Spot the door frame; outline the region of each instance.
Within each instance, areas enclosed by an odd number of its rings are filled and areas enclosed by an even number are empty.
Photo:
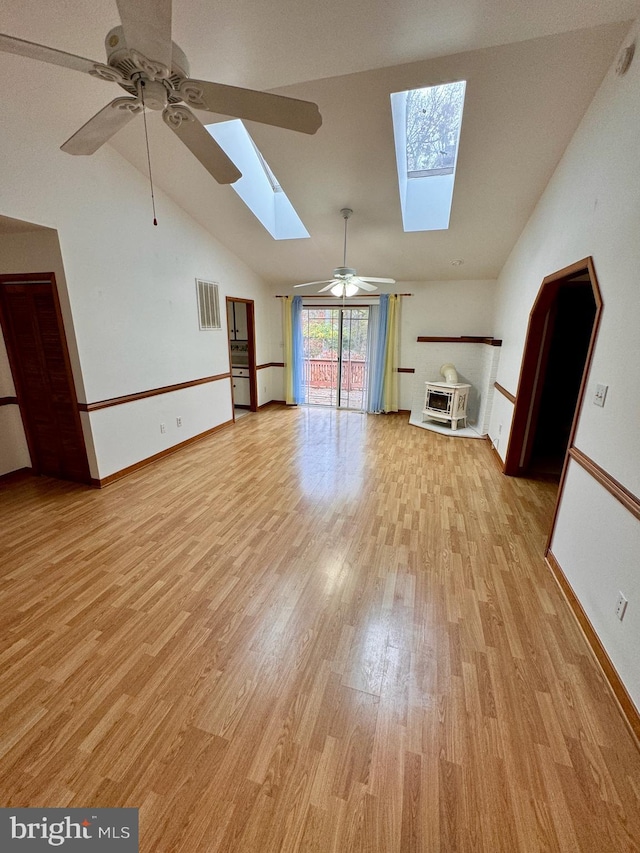
[[[0,291],[7,284],[39,285],[50,284],[62,350],[65,370],[69,384],[74,421],[82,442],[86,464],[87,476],[81,482],[92,483],[84,433],[79,410],[76,390],[56,280],[54,272],[35,272],[37,273],[0,274]],[[0,297],[0,327],[2,331],[13,381],[28,449],[31,461],[31,470],[36,474],[40,473],[37,455],[35,449],[36,445],[32,432],[32,428],[24,402],[24,391],[21,385],[20,373],[17,363],[18,359],[13,349],[13,344],[8,321],[4,314],[3,301]]]
[[[229,303],[245,303],[247,312],[248,365],[249,375],[250,403],[249,410],[253,412],[257,411],[258,406],[256,357],[255,338],[255,300],[232,296],[226,296],[225,307],[225,316],[224,320],[227,331],[228,344],[229,348],[229,363],[232,374],[231,340],[229,334],[227,318],[227,312]],[[232,403],[233,401],[233,376],[231,381]]]
[[[340,319],[338,324],[337,349],[338,356],[337,360],[336,393],[336,404],[325,407],[340,410],[341,388],[342,383],[344,316],[345,312],[357,309],[367,309],[367,330],[370,319],[370,305],[362,303],[338,304],[310,304],[303,304],[303,310],[338,310]],[[366,411],[369,378],[369,368],[368,335],[367,338],[367,356],[365,360],[365,387],[363,391],[363,409],[343,409],[347,411],[362,412]]]
[[[572,446],[586,390],[586,384],[593,355],[603,307],[603,302],[592,258],[591,256],[544,277],[530,313],[508,445],[505,457],[504,473],[511,476],[525,476],[538,418],[544,376],[547,368],[558,292],[562,286],[581,274],[586,274],[592,289],[596,307],[590,339],[561,475],[561,486],[564,479],[569,450]]]

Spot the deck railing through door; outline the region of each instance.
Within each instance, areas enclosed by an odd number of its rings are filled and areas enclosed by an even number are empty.
[[[305,359],[304,366],[304,384],[311,388],[331,388],[336,387],[338,371],[338,359]],[[365,384],[365,361],[343,361],[342,370],[342,390],[353,391],[364,390]]]

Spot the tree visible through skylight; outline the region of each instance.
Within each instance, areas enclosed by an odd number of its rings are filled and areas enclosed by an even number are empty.
[[[421,231],[445,229],[449,227],[466,84],[464,80],[451,83],[390,94],[403,225],[405,231]]]
[[[443,174],[452,174],[455,164],[464,98],[465,82],[449,84],[407,91],[406,108],[406,137],[407,173],[428,172]]]

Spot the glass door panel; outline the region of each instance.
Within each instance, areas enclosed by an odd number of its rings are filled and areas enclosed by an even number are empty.
[[[340,313],[338,308],[305,308],[302,313],[303,319],[304,359],[304,379],[305,403],[312,405],[336,406],[338,395],[338,374],[340,326]]]
[[[323,307],[319,308],[303,308],[304,370],[304,382],[305,400],[306,404],[364,410],[366,406],[367,359],[366,359],[368,308]]]
[[[341,308],[342,323],[339,400],[338,405],[342,408],[354,409],[362,411],[366,408],[368,308]]]

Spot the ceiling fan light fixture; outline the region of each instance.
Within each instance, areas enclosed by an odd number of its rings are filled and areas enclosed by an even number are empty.
[[[354,296],[359,290],[359,288],[356,284],[349,282],[338,282],[332,286],[330,290],[333,295],[338,298]]]
[[[338,298],[354,296],[360,290],[371,292],[377,290],[377,284],[395,284],[395,280],[387,278],[376,278],[357,274],[356,268],[346,267],[347,247],[347,223],[353,211],[349,208],[342,208],[341,213],[344,220],[344,242],[343,265],[334,269],[332,279],[309,282],[293,285],[294,288],[303,287],[320,284],[327,285],[318,292],[321,294],[331,290],[332,295]]]

